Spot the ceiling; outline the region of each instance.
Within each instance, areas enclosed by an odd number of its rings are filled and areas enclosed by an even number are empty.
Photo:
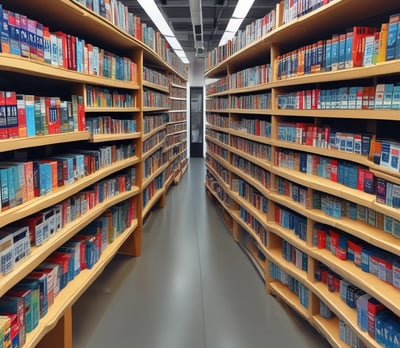
[[[218,46],[219,42],[231,16],[236,6],[237,0],[154,0],[165,17],[189,58],[195,56],[196,51],[190,7],[190,2],[194,7],[200,3],[202,8],[201,12],[203,21],[203,38],[204,54]],[[246,18],[242,25],[241,29],[245,28],[246,25],[257,19],[262,17],[275,7],[277,0],[255,0],[255,1]],[[127,6],[130,12],[141,17],[142,21],[155,27],[151,21],[136,0],[121,0]],[[201,49],[196,53],[203,53]]]

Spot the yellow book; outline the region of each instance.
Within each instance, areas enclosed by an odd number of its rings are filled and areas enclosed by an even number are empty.
[[[387,45],[388,29],[388,23],[382,23],[379,38],[379,49],[377,63],[380,63],[386,61],[386,49]]]

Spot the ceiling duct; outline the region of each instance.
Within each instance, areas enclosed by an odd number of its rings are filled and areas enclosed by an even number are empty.
[[[204,50],[203,35],[203,28],[202,9],[202,5],[201,0],[189,0],[192,24],[193,28],[194,42],[194,46],[196,50],[196,55],[201,52],[202,55]]]

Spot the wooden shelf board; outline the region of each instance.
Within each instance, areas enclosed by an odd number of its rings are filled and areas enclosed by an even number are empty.
[[[266,159],[262,159],[257,157],[253,157],[253,156],[244,152],[233,147],[227,146],[227,150],[261,167],[262,168],[266,169],[267,171],[271,171],[272,169],[271,162]]]
[[[277,281],[273,280],[269,285],[271,289],[271,292],[280,298],[281,300],[287,304],[303,317],[307,320],[310,321],[310,316],[308,310],[300,304],[300,300],[299,299],[295,294],[290,291],[288,287],[281,283]]]
[[[151,137],[160,131],[166,128],[167,124],[164,124],[160,126],[155,128],[151,131],[150,132],[145,134],[143,132],[142,140],[143,142]]]
[[[54,205],[71,196],[88,187],[98,181],[110,175],[135,164],[139,162],[137,156],[126,160],[119,161],[90,175],[79,180],[73,184],[62,187],[44,196],[36,197],[34,199],[30,200],[23,204],[9,209],[0,213],[0,227],[4,226],[40,211]]]
[[[89,140],[90,136],[89,131],[83,131],[81,132],[74,132],[46,135],[30,137],[0,140],[0,147],[2,152],[11,151],[21,149],[29,148],[39,146],[53,145],[54,144],[81,141]]]
[[[213,175],[217,180],[219,182],[220,186],[222,186],[226,193],[228,194],[230,193],[229,186],[227,183],[225,183],[218,173],[212,167],[206,163],[206,166],[207,168]]]
[[[186,89],[187,88],[186,84],[185,86],[174,83],[171,83],[170,86],[183,89]]]
[[[245,180],[245,181],[253,186],[261,193],[266,197],[269,198],[270,192],[270,190],[265,187],[258,181],[252,177],[248,174],[245,173],[239,169],[231,165],[230,167],[230,171]]]
[[[220,147],[226,149],[224,150],[231,151],[228,149],[232,148],[230,146],[226,144],[221,142],[218,140],[207,135],[206,136],[206,142],[207,140],[211,142],[212,142]]]
[[[180,113],[187,112],[187,110],[168,110],[168,113]]]
[[[329,319],[323,317],[319,315],[314,315],[311,320],[311,324],[316,327],[334,348],[352,348],[340,339],[340,334],[339,319],[336,317]]]
[[[262,136],[258,136],[247,133],[243,131],[238,131],[230,128],[228,132],[232,135],[237,136],[243,138],[249,139],[249,140],[264,144],[271,145],[272,143],[271,139],[268,137]]]
[[[169,88],[170,87],[157,84],[147,81],[143,80],[143,87],[147,87],[152,89],[156,89],[157,90],[165,93],[169,93]]]
[[[175,97],[171,96],[169,98],[170,100],[185,101],[188,99],[180,97]]]
[[[121,113],[127,113],[140,112],[140,108],[136,107],[93,107],[85,106],[85,112],[88,113],[104,112]]]
[[[400,172],[399,172],[376,165],[371,162],[370,162],[369,166],[374,175],[380,178],[382,178],[393,183],[400,185]]]
[[[221,200],[218,196],[212,189],[212,188],[207,185],[205,185],[208,190],[219,203],[225,210],[229,215],[234,216],[232,215],[236,212],[230,210],[230,209],[226,204],[226,203]]]
[[[267,83],[263,84],[260,84],[252,86],[243,87],[230,89],[229,92],[231,94],[239,94],[256,92],[261,91],[270,90],[271,88],[269,84]]]
[[[224,113],[229,114],[230,112],[230,110],[228,109],[207,109],[206,112],[211,113]]]
[[[142,187],[144,188],[148,186],[151,182],[152,181],[167,168],[168,164],[169,163],[165,163],[161,165],[155,172],[151,174],[147,177],[143,179],[142,183]]]
[[[236,192],[234,192],[230,190],[230,196],[241,206],[245,209],[264,226],[267,228],[266,219],[267,221],[267,213],[264,213],[254,207],[252,204],[242,197]]]
[[[159,199],[163,195],[165,191],[165,187],[161,188],[163,189],[158,189],[153,196],[147,203],[145,207],[142,208],[142,219],[144,219],[148,214],[153,207]]]
[[[238,114],[261,115],[272,115],[274,114],[274,110],[272,109],[244,109],[234,108],[230,108],[226,110],[230,113]]]
[[[169,109],[169,107],[143,107],[143,112],[159,112],[168,111]]]
[[[142,161],[144,161],[146,159],[159,149],[163,147],[164,145],[165,140],[163,140],[154,146],[148,151],[142,154]]]
[[[110,244],[107,247],[102,254],[99,260],[91,270],[82,270],[78,276],[68,283],[67,287],[62,290],[55,299],[53,305],[49,307],[48,312],[42,319],[40,319],[38,327],[32,332],[27,334],[27,338],[24,347],[34,347],[39,343],[42,337],[54,327],[67,309],[72,306],[102,272],[118,251],[123,244],[134,232],[138,224],[136,219],[129,228],[120,235]]]
[[[93,143],[97,143],[113,141],[128,140],[134,139],[138,139],[142,136],[140,132],[134,132],[136,133],[132,133],[112,134],[96,134],[91,137],[91,142]]]
[[[303,252],[307,254],[311,253],[309,252],[310,248],[306,245],[306,242],[302,240],[298,237],[295,235],[294,231],[287,229],[274,222],[268,222],[268,231],[273,233],[277,235],[281,238],[284,239],[297,248]]]
[[[225,91],[209,94],[205,97],[210,98],[211,98],[223,96],[226,96],[230,94],[230,91],[229,90],[225,90]]]
[[[226,128],[217,126],[210,124],[206,124],[206,128],[229,134],[230,132],[229,128]]]
[[[183,123],[187,123],[188,120],[184,119],[186,120],[175,121],[171,121],[166,124],[170,125],[179,124]]]

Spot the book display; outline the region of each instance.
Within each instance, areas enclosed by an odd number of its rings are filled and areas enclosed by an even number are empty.
[[[283,1],[272,11],[237,34],[233,40],[208,54],[206,77],[217,80],[207,86],[206,135],[206,189],[214,198],[233,237],[247,252],[265,280],[266,291],[286,303],[315,327],[333,347],[397,347],[400,343],[399,269],[400,259],[400,198],[399,136],[395,130],[398,126],[398,99],[400,57],[399,26],[400,5],[395,1],[388,1],[382,6],[373,1],[349,0],[327,1]]]
[[[173,167],[174,179],[186,160],[186,138],[182,135],[186,130],[186,101],[180,105],[181,112],[172,117],[168,114],[172,104],[171,75],[182,87],[179,97],[186,91],[187,68],[170,50],[159,33],[144,25],[117,0],[105,7],[91,1],[43,0],[31,2],[25,0],[9,1],[0,2],[0,73],[1,77],[0,88],[0,198],[0,347],[72,347],[72,306],[100,274],[117,252],[140,257],[143,218],[157,202],[154,193],[167,193],[166,183]]]

